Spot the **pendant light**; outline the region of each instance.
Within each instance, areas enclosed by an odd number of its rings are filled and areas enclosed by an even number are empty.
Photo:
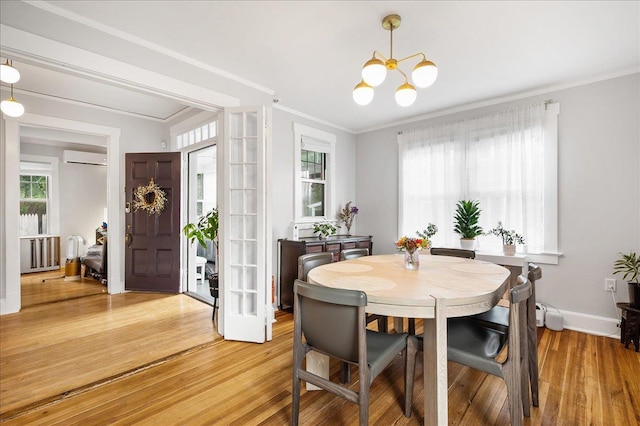
[[[22,104],[15,100],[13,96],[13,83],[11,86],[11,97],[5,100],[0,103],[0,110],[6,115],[10,117],[21,117],[24,113],[24,108]]]

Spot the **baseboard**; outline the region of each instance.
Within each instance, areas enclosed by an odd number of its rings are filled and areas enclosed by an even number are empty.
[[[619,318],[610,318],[575,312],[555,309],[547,306],[547,310],[559,312],[563,315],[564,328],[589,334],[614,338],[620,338]]]

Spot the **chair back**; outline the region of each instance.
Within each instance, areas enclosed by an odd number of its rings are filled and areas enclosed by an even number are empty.
[[[303,281],[307,281],[307,276],[309,271],[318,266],[331,263],[333,259],[333,256],[331,252],[320,252],[318,253],[312,253],[306,254],[299,256],[298,261],[298,279]]]
[[[330,288],[296,280],[294,284],[294,293],[297,304],[297,313],[300,317],[301,328],[307,344],[315,350],[351,363],[358,363],[359,347],[359,332],[365,328],[364,308],[367,304],[367,298],[365,293],[361,291]]]
[[[537,280],[541,279],[542,278],[542,274],[541,267],[534,263],[529,263],[529,271],[528,276],[529,280],[533,283]]]
[[[431,255],[441,255],[458,257],[470,259],[475,259],[475,251],[471,250],[464,249],[446,248],[433,248],[433,246],[430,250]]]
[[[369,256],[369,249],[367,248],[354,248],[350,249],[345,249],[341,251],[340,255],[340,259],[343,260],[347,260],[361,257],[365,256]]]

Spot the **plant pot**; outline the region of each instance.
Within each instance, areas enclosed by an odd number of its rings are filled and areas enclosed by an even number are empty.
[[[461,238],[460,241],[460,245],[462,249],[470,250],[474,250],[475,248],[475,239],[467,239]]]
[[[630,306],[636,308],[640,309],[640,284],[638,283],[632,282],[628,282],[629,294],[629,300]]]
[[[512,244],[510,245],[503,245],[503,254],[506,256],[514,256],[516,252],[516,246]]]

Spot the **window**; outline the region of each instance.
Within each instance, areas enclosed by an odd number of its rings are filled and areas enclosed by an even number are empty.
[[[196,215],[201,218],[204,214],[203,204],[204,202],[204,173],[197,173],[196,176]]]
[[[507,229],[514,229],[525,237],[528,253],[557,254],[557,124],[558,104],[541,104],[525,106],[473,119],[431,126],[424,129],[406,131],[399,135],[400,204],[399,233],[408,235],[423,229],[431,222],[438,226],[439,231],[434,238],[433,245],[458,247],[459,236],[453,232],[453,217],[456,203],[462,199],[479,200],[481,210],[480,225],[486,230],[495,227],[500,220]],[[479,250],[500,251],[501,242],[496,236],[483,236],[478,238]]]
[[[214,117],[214,120],[198,126],[175,136],[175,142],[178,149],[180,149],[213,138],[217,137],[217,121]]]
[[[334,210],[333,196],[335,153],[335,135],[294,123],[295,177],[295,217],[297,222],[313,222],[323,219],[330,219]]]
[[[21,235],[32,235],[45,234],[49,232],[47,214],[49,210],[49,175],[37,174],[39,175],[22,174],[20,177],[20,227]]]

